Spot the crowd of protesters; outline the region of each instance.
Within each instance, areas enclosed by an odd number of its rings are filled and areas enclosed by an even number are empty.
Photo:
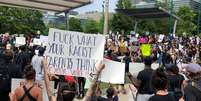
[[[142,35],[132,34],[127,36],[121,35],[110,34],[106,39],[104,57],[111,60],[121,62],[125,62],[125,71],[130,80],[137,90],[137,95],[133,99],[133,101],[180,101],[201,101],[201,69],[200,65],[201,55],[201,39],[195,36],[191,37],[184,36],[182,37],[169,36],[165,36],[161,39],[159,35]],[[31,37],[26,37],[26,45],[19,46],[15,47],[15,36],[13,37],[9,36],[9,34],[5,34],[0,37],[1,48],[0,46],[0,97],[1,101],[9,101],[9,99],[12,101],[42,101],[41,86],[34,81],[40,81],[44,80],[46,83],[46,87],[49,100],[54,101],[72,101],[77,96],[83,98],[84,101],[118,101],[118,93],[120,93],[115,87],[111,86],[106,90],[107,97],[102,97],[102,91],[98,83],[97,83],[99,75],[104,67],[104,65],[100,64],[96,75],[90,87],[86,93],[84,91],[85,78],[77,77],[56,75],[52,75],[48,74],[47,69],[47,61],[44,55],[45,47],[39,46],[34,46],[30,45]],[[145,63],[145,69],[139,72],[136,78],[129,72],[129,62],[140,63]],[[22,83],[14,92],[11,92],[11,78],[25,78],[26,82]],[[142,44],[151,44],[151,53],[148,57],[143,56],[142,52],[140,48]],[[49,84],[49,80],[55,81],[55,87],[58,91],[56,95],[51,92]],[[151,67],[152,62],[157,62],[161,67],[154,71]],[[178,67],[177,66],[182,63],[188,64],[187,65]]]

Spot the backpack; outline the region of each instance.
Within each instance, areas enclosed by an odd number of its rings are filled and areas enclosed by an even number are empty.
[[[8,69],[8,65],[2,65],[1,63],[0,68],[0,91],[10,91],[11,81],[11,76]]]

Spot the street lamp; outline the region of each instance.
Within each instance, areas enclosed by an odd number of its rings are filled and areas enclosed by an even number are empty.
[[[172,21],[173,17],[172,19],[173,9],[173,0],[169,0],[169,10],[170,14],[169,21],[169,34],[173,33],[172,32]]]
[[[103,33],[104,35],[108,34],[108,26],[109,12],[109,0],[105,0],[104,4],[105,2],[104,6],[105,4],[104,9],[104,29]]]

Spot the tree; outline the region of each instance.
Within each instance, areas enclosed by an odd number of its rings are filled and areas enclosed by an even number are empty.
[[[73,31],[77,31],[81,32],[82,30],[81,24],[80,20],[73,17],[72,16],[69,20],[69,30]]]
[[[132,8],[132,5],[131,0],[119,0],[117,6],[116,4],[117,8],[122,9],[128,9]]]
[[[116,31],[121,32],[119,31],[127,32],[131,31],[134,27],[133,25],[134,25],[133,21],[130,17],[120,13],[116,13],[115,15],[114,13],[112,20],[111,18],[110,28],[114,31]],[[128,9],[132,8],[131,1],[129,0],[119,0],[117,5],[116,5],[118,9]]]
[[[133,24],[134,24],[132,19],[129,17],[125,15],[117,13],[118,14],[114,14],[113,19],[111,21],[111,25],[110,25],[112,30],[114,31],[118,31],[118,32],[122,31],[127,32],[131,31],[134,27]]]
[[[98,23],[98,31],[99,33],[103,33],[104,23],[104,21],[103,16]]]
[[[164,18],[165,19],[153,19],[155,20],[152,19],[144,20],[140,22],[139,21],[138,28],[138,32],[143,33],[147,31],[152,33],[159,34],[168,34],[168,19]]]
[[[86,20],[83,26],[83,31],[86,33],[98,33],[98,23],[96,21],[92,20]]]
[[[9,31],[12,34],[17,34],[15,33],[21,34],[25,34],[36,33],[38,30],[42,32],[43,35],[45,33],[46,27],[43,21],[43,16],[41,12],[37,10],[26,9],[20,8],[16,8],[10,7],[0,6],[0,30],[1,32],[5,32]]]
[[[197,26],[193,23],[195,22],[193,22],[196,15],[190,8],[186,6],[182,6],[182,8],[181,6],[178,12],[177,11],[177,16],[181,18],[181,19],[178,23],[177,33],[178,35],[182,35],[182,33],[186,32],[188,36],[189,35],[192,35],[194,31],[196,31]]]

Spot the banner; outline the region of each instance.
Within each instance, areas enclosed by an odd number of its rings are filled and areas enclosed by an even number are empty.
[[[16,37],[16,41],[15,44],[19,46],[24,45],[26,44],[26,40],[25,37]]]
[[[140,47],[141,51],[143,56],[150,56],[151,54],[151,45],[149,44],[142,44]]]
[[[96,70],[96,63],[103,59],[104,48],[105,42],[105,37],[101,35],[89,34],[87,34],[79,32],[67,31],[55,29],[51,28],[49,31],[48,42],[48,44],[45,52],[48,59],[49,72],[53,74],[66,75],[82,77],[87,77],[91,73],[95,72]]]
[[[129,66],[129,72],[135,77],[137,77],[138,73],[143,70],[144,70],[145,66],[144,63],[130,63]],[[153,63],[151,66],[152,69],[157,70],[155,69],[159,68],[159,64]]]
[[[104,59],[105,68],[103,70],[100,77],[100,80],[103,82],[114,84],[124,84],[125,70],[125,63],[118,62],[106,59]]]
[[[11,85],[12,83],[11,87],[11,91],[13,91],[14,92],[16,88],[20,86],[20,85],[25,83],[25,80],[23,79],[12,79],[12,81]],[[49,99],[48,98],[47,91],[45,86],[45,82],[43,81],[38,82],[36,83],[40,83],[39,84],[42,89],[43,101],[48,101]],[[56,92],[56,90],[54,88],[54,82],[50,82],[50,86],[52,87],[50,87],[52,92]]]

